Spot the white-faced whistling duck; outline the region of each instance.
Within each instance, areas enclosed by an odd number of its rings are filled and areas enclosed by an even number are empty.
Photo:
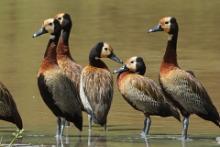
[[[12,96],[6,87],[0,82],[0,119],[3,120],[10,122],[15,124],[19,130],[21,130],[23,129],[23,125],[22,120],[17,109],[17,107],[14,101]]]
[[[117,80],[117,85],[120,92],[126,101],[135,109],[144,113],[145,117],[144,126],[143,130],[141,134],[143,136],[148,135],[151,123],[151,119],[150,116],[153,115],[164,117],[173,116],[180,121],[180,116],[177,110],[173,106],[168,103],[159,85],[158,85],[152,80],[147,77],[144,76],[146,69],[145,62],[144,64],[143,58],[135,56],[130,58],[129,58],[124,65],[120,68],[114,71],[114,73],[118,73]]]
[[[80,100],[78,101],[81,101],[79,97],[80,96],[79,91],[80,76],[82,69],[82,67],[78,64],[75,61],[72,57],[69,48],[69,38],[72,26],[72,21],[70,15],[66,13],[60,13],[55,16],[55,18],[60,22],[61,28],[62,28],[60,38],[57,47],[57,61],[59,66],[63,71],[68,78],[72,81],[75,86],[76,90],[74,91],[78,92],[74,95],[78,96],[76,98]]]
[[[177,53],[176,53],[178,33],[178,23],[174,17],[165,17],[160,20],[159,24],[152,28],[147,32],[153,32],[162,31],[167,32],[169,36],[166,49],[160,68],[160,76],[159,80],[162,87],[166,95],[170,98],[173,103],[181,112],[184,117],[183,122],[183,128],[182,135],[183,139],[187,139],[187,133],[189,122],[189,116],[192,114],[196,114],[203,119],[211,121],[220,127],[220,117],[207,92],[199,80],[195,76],[192,71],[186,71],[180,68],[177,62]]]
[[[56,19],[60,22],[62,29],[60,38],[58,43],[57,50],[57,61],[59,66],[64,72],[72,81],[74,84],[74,86],[75,84],[78,92],[79,90],[79,86],[80,76],[82,69],[81,65],[77,64],[72,57],[69,48],[69,37],[72,25],[72,23],[70,15],[66,13],[61,13],[57,15],[56,15],[55,19]],[[79,92],[77,94],[79,97]]]
[[[63,133],[63,129],[61,124],[65,124],[62,122],[66,120],[72,122],[81,132],[82,128],[82,115],[80,103],[76,95],[76,86],[71,81],[63,72],[59,67],[57,62],[56,55],[56,49],[57,45],[60,35],[61,31],[61,27],[58,20],[51,18],[44,21],[42,26],[40,30],[35,33],[33,37],[36,37],[46,33],[50,33],[51,35],[45,52],[43,61],[40,67],[38,74],[38,86],[41,95],[44,101],[57,118],[58,125],[56,137],[60,137]]]
[[[95,123],[105,127],[106,130],[107,116],[111,105],[113,94],[113,78],[107,66],[100,58],[109,58],[119,63],[123,63],[122,62],[113,52],[113,48],[108,44],[103,42],[99,42],[95,47],[91,49],[89,56],[89,65],[85,66],[82,71],[81,75],[80,84],[80,97],[83,104],[85,110],[88,114],[89,122],[89,130],[91,130],[91,125],[92,121]]]

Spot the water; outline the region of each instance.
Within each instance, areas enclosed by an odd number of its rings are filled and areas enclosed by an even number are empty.
[[[55,132],[55,118],[43,102],[39,94],[36,82],[36,76],[47,44],[48,36],[44,36],[36,39],[31,38],[32,34],[41,26],[43,20],[60,12],[67,12],[71,14],[74,24],[70,39],[71,53],[78,63],[85,65],[88,63],[88,51],[99,41],[106,41],[110,43],[115,50],[115,53],[124,60],[134,55],[143,56],[147,65],[147,75],[157,81],[160,63],[163,55],[166,43],[167,35],[163,33],[146,34],[146,30],[156,24],[161,17],[169,15],[176,17],[179,23],[180,30],[178,44],[178,59],[179,63],[182,68],[194,71],[196,75],[203,83],[210,95],[218,110],[220,110],[220,94],[219,89],[220,67],[220,62],[219,58],[220,52],[220,46],[219,11],[220,0],[207,1],[203,0],[192,0],[181,1],[171,0],[167,1],[161,0],[148,1],[144,0],[135,1],[131,0],[123,1],[110,0],[106,1],[99,0],[63,1],[56,0],[50,1],[40,0],[36,1],[32,0],[0,0],[0,27],[1,31],[0,36],[0,79],[9,89],[13,95],[23,119],[25,131],[24,137],[19,143],[35,145],[55,145],[56,141],[53,136]],[[139,112],[132,109],[115,89],[113,102],[108,119],[109,128],[107,133],[104,133],[103,129],[99,127],[94,128],[94,137],[91,138],[91,146],[133,146],[203,146],[218,146],[215,138],[220,135],[220,130],[214,125],[195,116],[191,117],[189,130],[192,140],[184,144],[178,139],[181,127],[181,123],[172,118],[165,118],[152,117],[151,137],[146,144],[144,139],[140,138],[139,133],[143,126],[144,115]],[[77,137],[78,132],[74,127],[69,128],[69,145],[64,146],[88,146],[87,117],[84,113],[84,129],[81,140]],[[0,136],[2,136],[2,143],[8,143],[12,138],[11,133],[15,130],[14,126],[6,122],[0,121]],[[106,59],[105,61],[112,70],[120,66]]]

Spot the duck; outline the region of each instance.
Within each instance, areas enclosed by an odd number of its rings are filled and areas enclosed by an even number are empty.
[[[71,31],[72,26],[72,22],[70,14],[66,13],[58,13],[54,18],[58,20],[62,28],[61,33],[57,47],[57,58],[58,66],[62,69],[65,74],[72,82],[75,86],[76,89],[74,90],[76,93],[76,97],[81,103],[81,99],[78,97],[80,96],[79,91],[80,75],[82,70],[82,66],[81,65],[76,63],[76,62],[73,58],[70,52],[69,42],[69,38]],[[81,106],[84,111],[82,103]],[[69,124],[67,121],[67,126],[69,126]],[[64,123],[63,125],[65,125]]]
[[[180,115],[176,108],[171,105],[166,99],[161,88],[160,87],[156,82],[149,78],[145,76],[144,75],[146,71],[146,66],[144,61],[142,57],[134,56],[127,60],[123,66],[118,69],[114,71],[114,73],[118,73],[117,80],[117,86],[119,90],[119,91],[125,100],[136,110],[144,113],[145,117],[144,124],[143,132],[142,130],[141,135],[143,137],[147,137],[149,134],[149,132],[151,124],[151,116],[156,116],[167,117],[172,116],[178,120],[180,121]]]
[[[89,65],[86,66],[82,69],[80,81],[80,98],[85,110],[88,114],[89,124],[89,131],[91,131],[92,123],[93,122],[102,126],[106,129],[107,127],[107,116],[111,106],[113,95],[113,77],[107,66],[101,59],[102,58],[108,58],[112,60],[121,64],[123,63],[121,59],[120,59],[114,54],[113,49],[110,44],[109,44],[105,42],[98,42],[91,50],[89,56]]]
[[[13,98],[13,97],[10,92],[4,84],[0,82],[0,119],[6,121],[10,122],[16,125],[16,127],[20,130],[18,131],[23,130],[23,124],[22,119],[19,113],[15,102]]]
[[[164,92],[174,105],[176,107],[179,109],[183,117],[182,139],[186,141],[188,134],[189,119],[190,115],[195,114],[201,118],[212,122],[220,128],[220,119],[219,114],[203,84],[199,81],[193,71],[188,71],[183,69],[178,65],[177,58],[177,43],[179,27],[178,26],[177,20],[175,17],[167,16],[160,19],[159,24],[152,28],[148,30],[149,33],[154,32],[163,31],[168,34],[168,38],[167,45],[160,68],[159,82]]]
[[[56,117],[57,119],[57,128],[56,137],[61,137],[63,134],[63,130],[62,125],[65,120],[71,122],[82,132],[82,114],[79,100],[77,98],[76,93],[76,86],[72,82],[65,74],[62,69],[58,66],[57,59],[57,55],[56,50],[59,39],[61,32],[61,26],[58,20],[52,18],[44,20],[42,27],[32,36],[35,38],[44,34],[49,33],[50,37],[44,56],[43,60],[39,69],[37,79],[38,83],[38,87],[42,98],[45,103]]]
[[[72,24],[71,16],[67,13],[60,13],[55,16],[55,17],[59,22],[62,28],[61,33],[57,47],[57,61],[59,66],[64,72],[69,79],[76,85],[77,90],[77,95],[79,98],[79,89],[80,75],[82,70],[82,66],[81,65],[76,63],[76,62],[71,55],[69,47],[69,38],[71,30]]]

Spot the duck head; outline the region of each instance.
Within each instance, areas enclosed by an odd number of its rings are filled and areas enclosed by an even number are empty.
[[[41,27],[38,31],[33,34],[33,38],[35,38],[44,34],[49,33],[53,36],[59,35],[61,30],[61,25],[60,27],[59,21],[53,18],[51,18],[44,20],[44,21]]]
[[[146,67],[144,61],[142,57],[132,56],[134,57],[129,58],[125,63],[123,66],[113,72],[116,73],[121,73],[127,71],[134,72],[132,73],[137,73],[141,75],[144,75],[146,71]]]
[[[67,13],[60,13],[56,15],[55,18],[57,20],[58,20],[63,30],[64,29],[71,29],[72,25],[72,23],[71,16]]]
[[[172,35],[178,32],[178,24],[175,18],[173,17],[162,17],[164,18],[160,19],[159,24],[158,24],[152,28],[148,30],[149,33],[154,32],[163,31],[167,33]]]
[[[122,60],[115,55],[113,51],[113,49],[108,43],[104,42],[101,42],[97,43],[95,47],[94,46],[90,52],[90,56],[89,54],[90,61],[93,60],[99,60],[101,58],[108,58],[118,63],[123,64]]]

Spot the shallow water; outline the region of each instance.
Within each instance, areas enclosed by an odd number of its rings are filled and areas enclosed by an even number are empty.
[[[203,83],[210,95],[218,110],[220,110],[220,93],[219,89],[220,67],[220,30],[218,27],[220,22],[219,15],[219,11],[220,0],[207,1],[203,0],[192,0],[181,1],[171,0],[167,1],[161,0],[148,1],[144,0],[134,1],[133,0],[121,1],[112,0],[104,1],[100,0],[64,1],[55,0],[51,1],[40,0],[36,1],[32,0],[0,0],[0,27],[1,31],[0,36],[0,79],[9,89],[13,95],[23,119],[25,130],[23,140],[19,143],[34,145],[56,145],[56,141],[53,136],[55,132],[55,118],[45,105],[42,100],[39,94],[36,82],[36,75],[38,70],[46,47],[48,36],[44,36],[36,39],[31,38],[32,34],[41,26],[43,20],[49,17],[52,17],[59,12],[67,12],[71,14],[74,24],[70,40],[71,52],[76,61],[82,65],[86,65],[88,60],[88,51],[99,41],[106,41],[110,43],[115,50],[115,53],[124,60],[134,55],[143,56],[147,65],[147,75],[153,79],[157,80],[160,63],[166,43],[167,35],[163,33],[146,34],[146,30],[156,24],[160,18],[167,15],[171,15],[176,17],[179,23],[180,30],[178,44],[178,55],[179,63],[182,68],[194,71],[196,75]],[[172,118],[166,118],[152,117],[152,126],[150,132],[152,134],[147,144],[139,135],[140,131],[143,126],[143,114],[132,109],[115,89],[114,99],[108,119],[109,128],[107,133],[104,133],[103,128],[95,127],[94,132],[94,137],[91,138],[91,146],[148,146],[211,146],[217,146],[216,137],[220,135],[220,130],[214,125],[195,116],[191,116],[190,123],[189,133],[192,140],[184,144],[176,138],[180,132],[181,128],[181,124]],[[87,118],[84,113],[84,129],[81,140],[77,137],[78,133],[74,127],[69,128],[69,145],[64,146],[88,146]],[[14,126],[6,122],[0,121],[0,134],[3,144],[8,143],[12,138],[11,133],[15,130]],[[105,60],[111,70],[119,66],[119,65],[108,60]]]

